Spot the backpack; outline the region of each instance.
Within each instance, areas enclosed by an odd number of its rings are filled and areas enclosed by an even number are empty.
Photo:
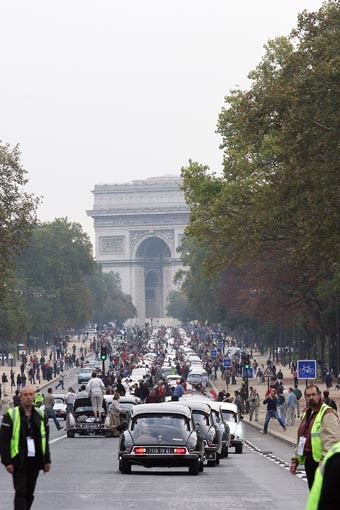
[[[296,396],[297,400],[300,400],[302,396],[302,393],[299,388],[295,388],[297,389],[294,389],[294,392]]]

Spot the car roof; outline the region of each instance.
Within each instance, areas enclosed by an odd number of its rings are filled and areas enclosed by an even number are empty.
[[[238,406],[237,408],[236,404],[224,402],[221,402],[221,409],[224,410],[228,410],[233,412],[238,413]]]
[[[205,413],[209,413],[210,415],[210,408],[208,404],[197,400],[196,399],[186,400],[185,399],[178,401],[179,405],[183,405],[187,406],[193,411],[201,411]]]
[[[134,407],[131,411],[131,416],[135,417],[135,416],[139,415],[148,414],[179,414],[183,415],[188,418],[192,417],[191,416],[191,412],[188,406],[174,404],[173,402],[169,403],[149,404],[142,404]]]

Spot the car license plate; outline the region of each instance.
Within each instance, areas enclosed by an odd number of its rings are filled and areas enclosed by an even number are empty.
[[[171,448],[158,447],[154,447],[152,448],[147,448],[147,453],[150,454],[171,454],[173,453],[173,449]]]

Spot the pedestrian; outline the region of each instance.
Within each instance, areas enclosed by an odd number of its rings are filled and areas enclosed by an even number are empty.
[[[237,407],[238,411],[238,416],[240,420],[243,413],[243,405],[242,398],[240,392],[241,391],[236,390],[234,393],[235,397],[234,399],[234,403]]]
[[[47,394],[44,399],[45,411],[46,414],[48,419],[52,418],[54,422],[57,429],[58,431],[62,428],[57,420],[55,412],[53,408],[55,403],[54,398],[52,394],[52,388],[48,388],[47,393]]]
[[[287,400],[286,404],[287,408],[286,421],[286,426],[294,426],[295,424],[295,416],[296,400],[296,396],[292,387],[289,388],[289,393],[287,397]]]
[[[304,464],[308,483],[310,489],[312,487],[316,470],[320,462],[324,457],[329,449],[333,447],[336,442],[340,441],[340,424],[339,419],[333,409],[326,404],[322,402],[321,390],[315,385],[310,385],[305,390],[306,406],[301,415],[301,420],[297,436],[297,446],[295,451],[295,455],[291,460],[290,472],[294,475],[299,464]]]
[[[37,407],[41,407],[44,403],[44,395],[41,393],[39,388],[36,389],[34,404]]]
[[[1,461],[8,473],[12,475],[15,493],[14,502],[14,510],[29,510],[34,500],[34,490],[40,469],[47,473],[50,471],[51,465],[49,446],[49,433],[48,420],[43,411],[37,408],[33,404],[35,394],[34,387],[28,386],[22,389],[20,394],[21,404],[9,410],[4,417],[0,431],[0,449]]]
[[[340,475],[340,442],[338,442],[328,451],[321,464],[316,471],[315,478],[309,497],[306,508],[306,510],[331,510],[340,508],[340,487],[339,483]]]
[[[74,403],[77,398],[77,396],[73,387],[69,387],[67,392],[65,396],[66,408],[66,412],[67,414],[73,411],[73,409]]]
[[[103,381],[97,376],[96,372],[92,372],[92,376],[87,385],[86,389],[88,392],[90,397],[94,416],[96,421],[101,421],[101,417],[103,398],[103,392],[105,388]]]
[[[294,388],[294,392],[296,396],[296,414],[299,419],[300,416],[300,400],[302,396],[302,392],[301,391],[298,387],[298,385],[295,385]]]
[[[272,388],[270,394],[263,402],[264,405],[267,405],[267,411],[264,424],[263,430],[259,431],[262,432],[260,433],[267,434],[268,426],[270,419],[273,418],[277,419],[283,429],[284,432],[286,429],[284,422],[283,422],[278,414],[277,410],[278,402],[276,390]]]
[[[62,388],[63,391],[64,389],[64,381],[65,375],[62,369],[61,369],[59,373],[59,376],[58,377],[59,381],[56,387],[57,390],[60,385]]]
[[[126,410],[125,409],[120,407],[119,404],[119,400],[121,395],[117,392],[115,392],[113,396],[113,399],[111,405],[109,409],[110,417],[110,427],[113,431],[113,437],[116,437],[120,435],[117,431],[117,427],[120,423],[120,413],[122,412],[126,412]]]
[[[284,424],[285,422],[286,424],[286,404],[285,397],[283,393],[284,392],[279,392],[278,395],[278,412],[280,417]]]
[[[80,398],[89,398],[89,394],[87,390],[86,392],[86,387],[85,385],[81,385],[77,394],[76,395],[77,399]]]
[[[330,398],[329,393],[329,391],[325,391],[327,390],[323,391],[323,402],[327,404],[327,405],[331,407],[336,411],[337,411],[337,406],[334,400]]]
[[[13,407],[15,407],[19,406],[21,401],[20,398],[20,390],[16,390],[15,393],[15,395],[13,397]]]
[[[2,377],[2,389],[5,393],[6,390],[6,387],[8,382],[8,378],[5,372],[3,372]]]
[[[255,421],[258,421],[259,412],[260,398],[258,393],[256,389],[252,387],[250,387],[250,392],[248,400],[249,406],[249,421],[252,421],[252,419],[255,412]]]

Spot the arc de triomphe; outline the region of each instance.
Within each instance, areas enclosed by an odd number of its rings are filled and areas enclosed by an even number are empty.
[[[184,198],[184,193],[178,188],[182,180],[177,176],[165,176],[134,181],[124,184],[99,184],[94,187],[94,208],[86,213],[94,219],[96,260],[101,263],[105,272],[113,271],[120,275],[123,292],[130,294],[138,313],[136,321],[143,324],[145,320],[165,318],[166,314],[165,308],[169,292],[174,289],[173,279],[176,271],[183,267],[177,249],[180,245],[184,230],[189,220],[189,210]]]

